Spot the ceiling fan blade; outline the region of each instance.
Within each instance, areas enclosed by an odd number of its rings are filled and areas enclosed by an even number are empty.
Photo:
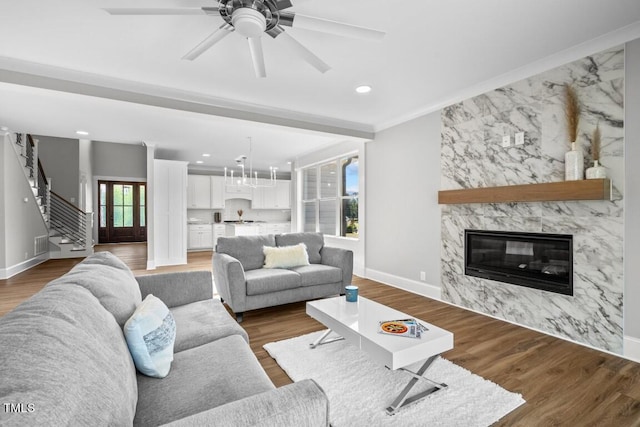
[[[260,37],[253,37],[251,38],[247,38],[248,41],[256,77],[262,78],[266,77],[266,73],[264,57],[262,46],[261,39]]]
[[[274,0],[274,2],[278,10],[283,10],[292,7],[293,5],[290,0]]]
[[[201,8],[108,8],[102,9],[112,15],[202,15],[218,13],[218,7],[203,7]]]
[[[281,43],[288,45],[290,49],[297,53],[298,55],[315,68],[322,73],[324,73],[332,68],[317,56],[295,39],[287,33],[283,31],[278,36],[277,40],[281,41]]]
[[[298,28],[333,34],[341,36],[377,41],[383,39],[386,33],[382,31],[353,25],[325,19],[298,14],[294,14],[291,26],[294,28]],[[290,25],[286,22],[282,22],[283,25]]]
[[[182,59],[191,60],[195,59],[229,34],[234,30],[232,26],[226,23],[219,28],[219,29],[215,31],[206,38],[190,51],[182,57]]]

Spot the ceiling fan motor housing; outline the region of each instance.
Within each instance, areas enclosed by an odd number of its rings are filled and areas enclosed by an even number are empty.
[[[237,32],[243,36],[249,38],[253,38],[260,37],[266,28],[266,19],[264,15],[258,11],[254,9],[246,7],[242,7],[233,11],[231,19],[231,23]]]
[[[278,7],[290,7],[291,3],[287,1],[283,1],[277,2],[273,0],[220,0],[218,10],[221,17],[237,31],[245,37],[259,37],[262,32],[268,32],[274,29],[278,24],[281,18],[281,13]]]

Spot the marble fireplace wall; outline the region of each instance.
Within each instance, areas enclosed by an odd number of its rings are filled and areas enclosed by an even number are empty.
[[[589,166],[591,134],[598,123],[602,134],[601,163],[605,166],[614,186],[614,201],[557,202],[447,205],[442,206],[441,286],[443,299],[452,303],[622,355],[623,332],[624,142],[624,46],[607,50],[445,108],[442,112],[441,162],[442,166],[441,189],[454,189],[564,181],[564,153],[570,149],[564,123],[563,102],[563,84],[574,84],[582,107],[578,139],[585,156],[585,168]],[[464,275],[464,229],[475,229],[572,234],[574,238],[574,296],[567,296]],[[525,145],[513,146],[514,134],[525,131]],[[502,135],[511,135],[512,146],[502,148]]]

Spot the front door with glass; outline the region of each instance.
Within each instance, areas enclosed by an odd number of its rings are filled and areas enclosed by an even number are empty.
[[[99,243],[140,242],[146,241],[146,183],[138,182],[127,182],[99,181],[99,210],[98,214],[99,228]]]

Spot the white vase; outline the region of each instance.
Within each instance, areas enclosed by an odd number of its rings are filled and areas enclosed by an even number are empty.
[[[586,178],[589,179],[602,179],[606,178],[606,168],[600,165],[598,160],[594,160],[594,166],[587,169],[586,172]]]
[[[581,149],[576,150],[576,143],[572,141],[571,146],[571,151],[565,152],[565,180],[569,181],[574,180],[580,180],[584,179],[584,159],[583,154]]]

